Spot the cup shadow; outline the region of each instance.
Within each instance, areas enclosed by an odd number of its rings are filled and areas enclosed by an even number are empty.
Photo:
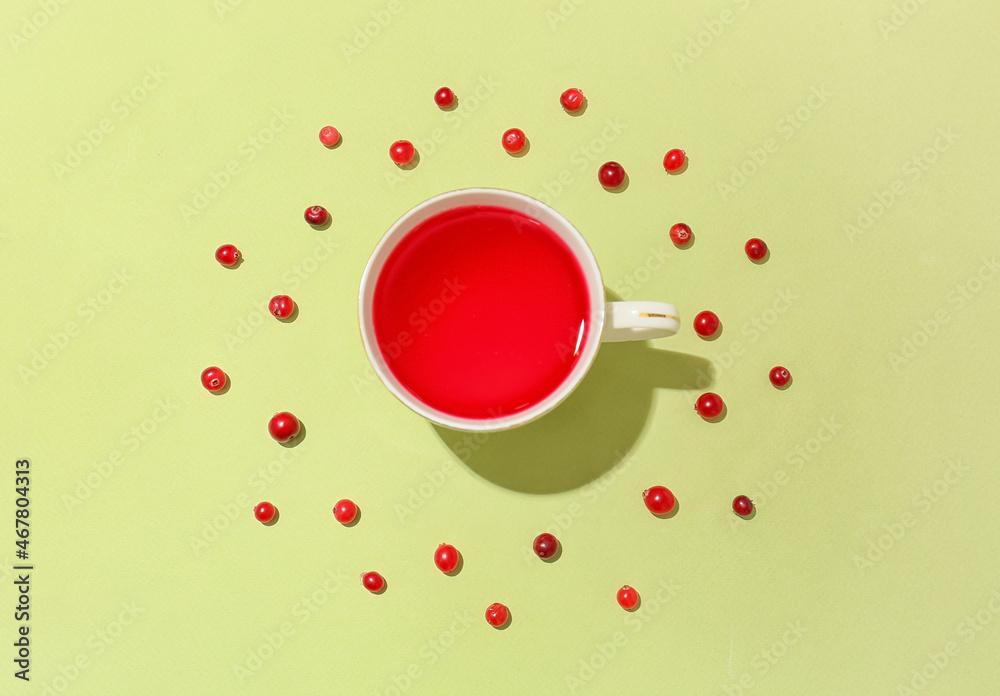
[[[648,340],[603,344],[588,374],[570,396],[555,409],[536,421],[510,430],[492,433],[468,433],[430,424],[436,434],[455,457],[484,479],[510,490],[535,494],[557,493],[579,488],[610,470],[628,454],[646,427],[655,392],[659,389],[693,390],[712,383],[713,377],[711,362],[701,357],[652,347]]]

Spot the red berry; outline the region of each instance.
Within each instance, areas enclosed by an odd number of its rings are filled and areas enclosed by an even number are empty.
[[[756,261],[763,259],[767,253],[767,246],[765,242],[758,238],[752,238],[746,242],[745,249],[746,254],[751,260]]]
[[[337,129],[331,126],[324,126],[319,133],[319,139],[323,145],[329,148],[334,146],[340,141],[340,135]]]
[[[300,422],[294,415],[288,412],[278,412],[270,420],[268,426],[269,433],[273,439],[280,443],[286,443],[295,438],[300,433]]]
[[[511,128],[504,132],[502,139],[503,148],[510,154],[516,154],[522,151],[526,142],[526,138],[524,133],[521,129],[515,128]]]
[[[269,310],[271,314],[280,319],[289,318],[294,311],[295,307],[293,300],[288,295],[279,295],[272,298],[269,303]]]
[[[732,507],[734,512],[738,515],[745,518],[749,516],[753,513],[753,502],[745,495],[740,495],[733,499]]]
[[[260,502],[254,509],[254,515],[258,521],[264,524],[268,524],[274,519],[276,512],[275,506],[272,503],[264,501],[266,502]]]
[[[201,381],[204,387],[209,391],[214,393],[224,389],[227,383],[227,376],[220,368],[212,366],[204,370],[201,374]]]
[[[574,88],[570,88],[563,92],[560,98],[560,103],[565,110],[570,113],[578,111],[584,105],[584,96],[581,90]]]
[[[669,513],[675,507],[675,497],[670,490],[662,486],[653,486],[643,492],[642,497],[645,504],[648,510],[655,515],[663,515]]]
[[[215,257],[220,264],[227,267],[231,267],[237,264],[240,258],[240,254],[237,248],[231,244],[226,244],[219,247],[215,253]]]
[[[316,226],[323,226],[329,219],[328,211],[324,207],[317,205],[306,208],[304,216],[305,220],[311,225]]]
[[[552,558],[557,552],[559,547],[559,543],[556,537],[549,533],[542,533],[535,538],[533,542],[533,552],[541,559],[546,560]]]
[[[667,172],[676,172],[684,166],[686,159],[686,154],[681,149],[671,149],[666,154],[663,161],[663,166]]]
[[[715,313],[706,310],[697,314],[694,320],[694,329],[699,336],[707,338],[712,336],[718,331],[720,324],[719,318]]]
[[[389,151],[390,157],[394,163],[400,166],[404,166],[410,164],[414,158],[415,154],[414,146],[409,141],[403,140],[399,140],[392,144]]]
[[[454,105],[455,101],[455,94],[449,87],[442,87],[434,94],[434,99],[437,106],[443,109],[447,109]]]
[[[356,504],[352,501],[348,499],[342,499],[336,503],[333,512],[336,520],[342,524],[347,525],[355,520],[358,510]]]
[[[371,592],[374,593],[380,593],[385,587],[385,579],[378,572],[370,571],[362,574],[361,579],[363,586]]]
[[[455,570],[458,564],[460,555],[458,551],[453,545],[443,543],[435,550],[434,557],[434,561],[439,570],[445,573],[449,573]]]
[[[610,160],[600,167],[598,174],[598,178],[601,185],[607,189],[614,189],[622,185],[625,179],[625,169],[618,163]]]
[[[777,388],[781,388],[787,385],[791,379],[790,372],[785,368],[781,366],[776,366],[770,371],[769,376],[770,382]]]
[[[624,585],[617,593],[617,600],[619,605],[625,610],[630,611],[635,608],[639,600],[639,596],[636,590],[628,585]]]
[[[486,609],[486,621],[492,626],[497,628],[501,627],[507,623],[509,616],[509,611],[507,607],[500,603],[493,603]]]
[[[677,223],[671,227],[670,232],[671,239],[675,245],[681,247],[687,245],[690,241],[692,237],[692,233],[691,229],[687,224],[681,223]]]
[[[696,412],[704,418],[710,420],[719,416],[723,411],[724,407],[724,403],[721,397],[717,394],[711,392],[707,392],[698,397],[695,407]]]

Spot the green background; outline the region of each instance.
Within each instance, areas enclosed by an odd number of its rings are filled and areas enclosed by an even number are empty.
[[[3,458],[0,655],[0,692],[13,694],[442,693],[985,693],[995,687],[1000,597],[997,521],[998,252],[997,9],[993,2],[714,2],[694,4],[373,2],[273,4],[222,0],[163,5],[16,0],[0,9],[0,187],[0,275],[7,307],[0,317],[0,452]],[[434,194],[470,185],[508,188],[547,200],[576,224],[596,252],[610,296],[676,303],[685,328],[673,339],[604,347],[581,389],[554,413],[522,430],[474,440],[432,427],[399,404],[371,375],[356,327],[356,292],[365,261],[381,234],[401,213]],[[31,683],[14,679],[14,461],[31,459]],[[270,414],[287,408],[302,418],[308,433],[296,447],[281,448],[265,432]],[[658,483],[673,489],[681,507],[671,519],[656,519],[641,506],[640,491]],[[709,382],[729,405],[722,423],[704,423],[691,408]],[[602,191],[595,172],[609,158],[623,163],[631,182],[621,194]],[[431,552],[445,540],[461,549],[465,566],[455,578],[434,569]],[[531,539],[545,529],[558,533],[564,553],[549,565],[530,555]],[[421,159],[412,171],[397,170],[386,153],[399,137],[414,141]],[[714,342],[695,336],[690,321],[702,308],[717,311],[725,328]],[[294,296],[300,315],[289,324],[267,317],[266,302],[279,291]],[[233,384],[223,396],[206,393],[197,376],[209,364],[223,367]],[[500,148],[500,134],[512,125],[525,129],[531,151],[514,159]],[[357,500],[363,517],[354,528],[337,525],[329,510],[341,496]],[[571,85],[589,98],[585,114],[567,117],[557,99]],[[684,147],[691,163],[681,175],[664,174],[661,156],[670,147]],[[496,632],[481,617],[494,600],[511,607],[512,624]],[[752,235],[766,239],[772,255],[762,266],[748,262],[742,244]],[[212,258],[220,243],[236,243],[246,261],[229,271]],[[614,591],[628,582],[644,599],[633,615],[617,608]],[[378,597],[362,589],[357,575],[373,568],[387,576],[388,590]],[[313,203],[331,210],[331,228],[313,231],[300,216]],[[666,231],[681,220],[695,230],[691,249],[674,249]],[[280,522],[263,528],[250,511],[263,498],[278,505]],[[756,499],[757,517],[742,522],[729,509],[740,492]],[[431,98],[442,84],[457,91],[459,108],[442,113]],[[785,392],[770,387],[766,373],[780,363],[795,379]],[[324,149],[316,134],[327,123],[342,131],[340,148]]]

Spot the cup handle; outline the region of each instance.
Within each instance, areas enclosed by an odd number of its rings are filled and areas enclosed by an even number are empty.
[[[673,305],[659,302],[637,301],[606,302],[604,327],[601,342],[616,342],[659,338],[673,335],[680,329],[680,322],[677,310]]]

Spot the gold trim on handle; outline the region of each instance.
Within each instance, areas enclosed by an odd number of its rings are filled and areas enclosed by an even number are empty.
[[[680,321],[678,317],[671,315],[662,314],[654,313],[650,313],[640,312],[637,316],[644,317],[665,318],[669,318],[679,322]]]

